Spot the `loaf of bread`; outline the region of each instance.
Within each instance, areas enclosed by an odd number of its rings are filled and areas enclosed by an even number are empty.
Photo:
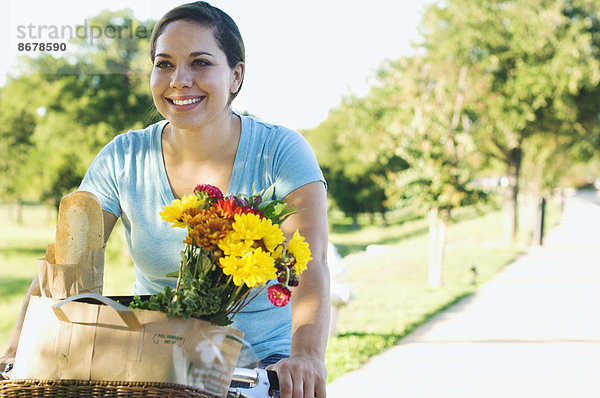
[[[77,191],[69,194],[62,198],[60,203],[57,223],[55,245],[55,258],[56,264],[74,264],[78,263],[82,254],[87,251],[102,248],[104,244],[104,236],[103,213],[99,202],[95,195],[89,192],[83,191]]]

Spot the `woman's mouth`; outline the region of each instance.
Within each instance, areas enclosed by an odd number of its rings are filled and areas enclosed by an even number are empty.
[[[171,98],[167,98],[167,101],[175,111],[187,111],[196,107],[199,103],[203,101],[205,97],[201,96],[200,97],[186,98],[177,98],[179,99]]]

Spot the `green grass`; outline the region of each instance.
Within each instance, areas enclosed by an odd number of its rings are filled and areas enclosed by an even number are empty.
[[[330,340],[326,358],[330,381],[349,371],[357,368],[369,358],[398,343],[401,338],[433,315],[465,296],[474,292],[478,285],[488,280],[519,254],[518,246],[507,246],[502,241],[502,215],[496,210],[481,216],[471,210],[461,211],[457,222],[449,227],[444,268],[444,287],[430,290],[427,286],[427,264],[428,226],[425,220],[415,218],[410,210],[403,209],[388,216],[389,225],[365,225],[357,231],[351,227],[351,221],[334,214],[331,218],[331,240],[346,257],[344,263],[347,272],[343,281],[350,284],[355,297],[348,306],[341,309],[338,320],[338,336]],[[6,346],[26,292],[36,271],[36,259],[44,255],[47,244],[54,240],[56,217],[55,212],[42,207],[25,207],[24,225],[16,225],[9,220],[7,208],[0,207],[0,351]],[[106,257],[104,295],[130,294],[134,279],[133,267],[128,257],[123,235],[122,226],[118,224],[109,241]],[[557,205],[549,205],[548,228],[558,222]],[[367,256],[363,251],[370,245],[382,245],[379,252]],[[477,266],[477,280],[473,279],[472,266]],[[522,234],[519,240],[526,240],[528,235]]]
[[[9,213],[10,208],[0,206],[0,354],[4,351],[17,318],[27,291],[37,271],[36,259],[43,257],[48,244],[54,241],[56,222],[56,212],[52,209],[39,206],[25,206],[24,211],[23,225],[19,225],[12,222]],[[128,258],[126,246],[123,236],[122,226],[119,222],[113,232],[107,246],[104,282],[104,295],[130,294],[135,278],[132,264]]]

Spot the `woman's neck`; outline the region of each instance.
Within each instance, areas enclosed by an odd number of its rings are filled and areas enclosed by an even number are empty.
[[[241,130],[241,121],[239,116],[232,113],[221,122],[215,122],[197,129],[180,129],[170,123],[165,126],[162,139],[163,145],[163,151],[168,151],[171,155],[171,159],[176,159],[181,162],[202,164],[221,160],[236,152]]]

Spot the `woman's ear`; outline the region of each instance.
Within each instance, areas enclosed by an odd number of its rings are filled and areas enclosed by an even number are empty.
[[[230,87],[230,93],[234,94],[237,93],[241,86],[243,81],[245,70],[245,66],[244,62],[238,62],[238,63],[232,70],[232,81]]]

